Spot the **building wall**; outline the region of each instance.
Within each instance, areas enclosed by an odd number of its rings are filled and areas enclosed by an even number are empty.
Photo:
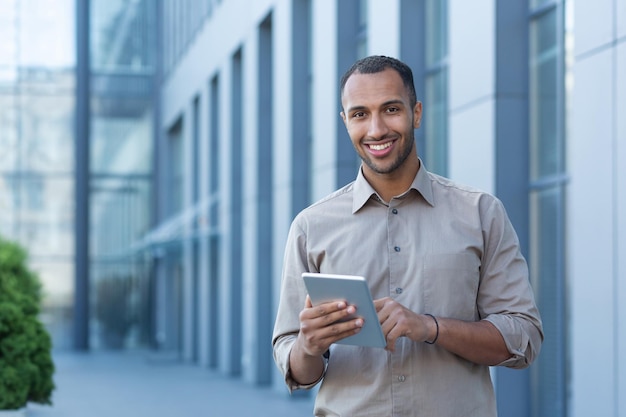
[[[337,159],[334,134],[340,121],[337,109],[333,104],[337,102],[337,90],[338,82],[335,78],[335,69],[337,65],[337,17],[337,10],[332,1],[312,2],[312,16],[325,16],[325,19],[313,19],[312,36],[312,88],[314,92],[312,99],[312,171],[317,173],[312,180],[312,199],[315,200],[327,194],[335,188],[335,180],[337,167],[335,162]]]
[[[350,161],[339,141],[346,140],[339,115],[338,80],[346,45],[336,39],[346,35],[345,5],[338,7],[337,1],[273,0],[257,1],[227,0],[210,2],[203,22],[181,40],[164,33],[164,49],[179,51],[169,60],[161,89],[161,148],[170,129],[182,119],[184,147],[184,212],[194,206],[193,178],[199,177],[200,194],[208,198],[216,189],[216,217],[193,218],[183,229],[197,234],[197,253],[191,239],[184,240],[180,254],[172,251],[165,257],[182,266],[182,286],[180,339],[176,325],[163,316],[157,319],[163,347],[178,351],[184,359],[254,382],[284,388],[271,359],[270,338],[278,297],[282,253],[291,219],[304,203],[298,197],[305,188],[309,203],[344,185],[339,181]],[[564,236],[566,267],[565,319],[556,324],[561,326],[567,361],[566,378],[567,404],[554,406],[568,416],[598,415],[626,416],[625,313],[626,169],[621,162],[626,156],[626,79],[626,6],[619,0],[588,1],[566,0],[567,35],[564,98],[560,104],[566,119],[567,174]],[[528,124],[528,86],[516,84],[516,78],[529,72],[501,71],[506,59],[528,59],[527,28],[509,32],[497,19],[506,16],[499,1],[448,1],[448,173],[451,178],[498,194],[506,203],[524,246],[529,244],[528,173],[524,163],[516,163],[517,157],[528,159],[528,132],[514,134]],[[402,11],[411,9],[404,0],[368,1],[367,53],[399,55],[409,44]],[[514,370],[515,376],[497,373],[496,389],[520,394],[521,409],[512,412],[516,405],[504,405],[503,415],[531,415],[531,402],[533,378]],[[157,300],[175,309],[171,271],[164,266],[157,272],[161,285]],[[506,50],[499,35],[516,32],[518,53]],[[310,10],[310,40],[299,29],[307,22],[296,20]],[[302,107],[311,127],[302,134]],[[199,142],[195,149],[192,131],[195,117]],[[308,179],[302,179],[302,164],[310,164]],[[161,187],[164,202],[171,190]],[[294,155],[309,155],[295,164]],[[547,341],[561,336],[546,333]],[[529,1],[515,6],[527,10]],[[192,163],[199,152],[199,164]]]
[[[623,118],[626,102],[626,7],[623,1],[604,0],[599,2],[575,1],[573,5],[573,55],[567,162],[570,181],[568,192],[568,277],[570,288],[570,341],[571,387],[570,408],[572,416],[596,415],[626,416],[626,366],[623,359],[626,352],[626,310],[624,303],[626,292],[624,281],[626,274],[626,172],[623,162],[626,152],[626,125]]]
[[[481,0],[477,2],[466,2],[462,0],[449,1],[449,60],[450,64],[449,87],[449,175],[452,179],[467,183],[492,193],[494,192],[495,152],[494,124],[495,94],[495,53],[495,3],[490,0]]]

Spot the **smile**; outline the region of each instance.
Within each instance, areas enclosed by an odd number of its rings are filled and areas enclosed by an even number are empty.
[[[377,151],[381,151],[388,148],[392,145],[392,142],[385,142],[387,143],[379,144],[372,144],[368,145],[370,149]]]

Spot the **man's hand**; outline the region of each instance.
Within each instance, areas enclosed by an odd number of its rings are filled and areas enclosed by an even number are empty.
[[[510,358],[511,354],[508,350],[501,334],[491,322],[484,320],[473,322],[438,317],[439,336],[436,345],[476,364],[494,366]],[[387,342],[387,350],[394,351],[396,340],[400,337],[407,337],[416,342],[431,341],[437,336],[437,326],[432,317],[414,312],[388,297],[373,301]]]
[[[383,333],[387,341],[387,350],[394,351],[396,340],[400,337],[407,337],[416,342],[422,342],[426,340],[432,340],[436,334],[436,330],[434,322],[430,317],[418,314],[412,311],[387,296],[386,298],[375,300],[374,304],[382,327]]]
[[[313,307],[310,299],[307,295],[305,307],[300,314],[300,331],[298,336],[303,352],[311,356],[317,356],[321,355],[327,351],[331,344],[359,332],[363,325],[363,319],[359,317],[344,321],[349,316],[356,312],[355,306],[347,305],[345,301],[336,301],[324,303]]]
[[[307,296],[304,308],[300,313],[300,330],[290,354],[290,370],[293,378],[302,384],[314,383],[322,374],[324,367],[322,356],[329,348],[331,344],[359,332],[363,325],[363,319],[359,317],[343,321],[349,316],[356,312],[356,308],[340,300],[321,304],[313,307],[310,298]]]

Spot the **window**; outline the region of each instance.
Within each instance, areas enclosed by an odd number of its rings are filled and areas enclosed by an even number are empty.
[[[447,175],[447,156],[448,128],[447,124],[448,90],[448,66],[447,62],[448,48],[447,34],[448,30],[448,21],[447,0],[425,0],[425,27],[426,31],[425,60],[425,75],[424,110],[423,121],[425,132],[425,149],[424,157],[426,165],[430,171],[443,175]]]
[[[530,15],[529,109],[530,135],[530,252],[529,263],[532,280],[543,322],[546,338],[536,365],[532,369],[533,408],[532,416],[566,416],[566,410],[564,290],[564,199],[566,178],[563,122],[564,118],[563,93],[564,78],[563,63],[563,6],[561,2],[534,0]]]
[[[168,188],[169,192],[167,212],[169,216],[173,216],[181,211],[183,207],[183,188],[184,182],[183,174],[184,170],[183,163],[183,122],[181,119],[172,127],[168,133],[168,149],[167,174]]]
[[[366,56],[368,47],[367,42],[367,11],[368,7],[367,0],[360,0],[356,1],[337,1],[337,79],[341,78],[345,71],[358,59]],[[336,150],[337,159],[336,186],[342,186],[354,180],[362,161],[355,152],[343,123],[337,123]],[[341,104],[337,103],[337,115],[342,111]]]
[[[368,54],[367,29],[368,17],[368,0],[358,0],[358,11],[357,34],[357,56],[359,59],[367,56]]]
[[[208,213],[209,239],[207,258],[209,271],[208,272],[208,328],[209,339],[208,354],[208,367],[213,368],[218,367],[218,346],[219,332],[218,321],[219,294],[218,279],[220,268],[219,257],[221,249],[218,231],[220,222],[219,211],[219,203],[217,199],[213,199],[219,192],[220,176],[220,146],[220,78],[217,73],[211,80],[209,88],[209,143],[208,152],[209,170],[208,193],[211,202]]]
[[[42,174],[37,173],[32,175],[28,180],[24,182],[25,192],[26,196],[26,205],[29,210],[38,211],[43,209],[44,207],[45,180]]]
[[[311,180],[313,176],[311,170],[312,140],[311,117],[313,105],[312,83],[313,85],[312,52],[311,42],[312,36],[312,0],[300,0],[293,3],[292,34],[292,93],[292,120],[291,168],[293,185],[292,187],[291,214],[293,218],[301,210],[310,204]]]

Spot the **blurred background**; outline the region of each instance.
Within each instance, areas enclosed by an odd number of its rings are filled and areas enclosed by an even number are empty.
[[[505,203],[527,258],[546,336],[541,356],[527,371],[493,369],[501,416],[626,416],[626,164],[626,0],[27,0],[0,0],[0,235],[24,244],[45,288],[44,320],[58,352],[145,351],[164,353],[184,364],[205,368],[254,386],[286,391],[271,358],[271,333],[278,299],[282,254],[289,225],[298,210],[355,178],[359,163],[339,116],[338,79],[357,58],[372,54],[394,55],[413,67],[418,98],[424,105],[423,127],[416,131],[418,151],[429,170],[494,193]]]

